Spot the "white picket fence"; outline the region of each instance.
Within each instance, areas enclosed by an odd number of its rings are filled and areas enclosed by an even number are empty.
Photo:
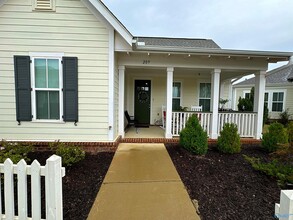
[[[222,129],[225,123],[233,123],[237,125],[239,135],[241,136],[239,137],[254,137],[255,135],[255,126],[257,113],[246,113],[224,112],[226,113],[219,112],[218,115],[218,135]]]
[[[189,117],[190,117],[195,114],[198,118],[201,125],[204,130],[209,134],[210,128],[210,124],[212,113],[198,112],[172,112],[172,135],[175,136],[179,136],[180,132],[184,127],[185,129],[185,125]]]
[[[2,213],[2,195],[0,194],[0,215],[1,219],[34,219],[38,220],[41,219],[41,176],[45,176],[45,195],[46,219],[51,220],[62,220],[63,218],[62,184],[62,179],[65,175],[65,168],[62,167],[61,157],[53,155],[46,162],[46,166],[41,166],[37,160],[34,160],[31,165],[27,165],[23,159],[16,164],[15,164],[9,159],[5,160],[4,164],[0,164],[0,171],[2,176],[4,173],[4,213]],[[31,203],[32,211],[31,209],[32,216],[28,216],[28,212],[27,177],[29,174],[31,177]],[[15,216],[15,191],[14,186],[17,185],[17,198],[18,216]],[[14,182],[14,177],[15,173],[17,177],[17,182]],[[0,191],[1,193],[1,177],[0,179]]]
[[[293,190],[281,190],[280,197],[280,202],[278,205],[276,202],[275,207],[275,217],[276,217],[282,220],[293,220]]]
[[[238,131],[240,137],[254,137],[255,133],[255,126],[257,113],[247,113],[229,112],[225,113],[219,112],[218,115],[218,135],[220,135],[220,131],[222,130],[225,123],[233,123],[237,125]],[[202,127],[207,133],[209,136],[210,130],[210,125],[211,121],[212,113],[208,112],[172,112],[172,136],[179,136],[181,129],[185,128],[185,124],[188,119],[191,115],[196,114]]]

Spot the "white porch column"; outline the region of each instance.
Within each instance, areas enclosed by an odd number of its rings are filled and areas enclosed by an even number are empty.
[[[221,70],[219,69],[214,69],[211,73],[211,105],[212,117],[210,131],[210,138],[213,139],[217,139],[218,135],[218,116],[219,98],[220,80],[220,76]]]
[[[255,82],[254,101],[254,106],[253,111],[257,113],[257,116],[255,124],[255,137],[256,139],[260,139],[262,137],[263,121],[264,103],[265,83],[265,77],[266,71],[259,71],[259,72],[255,74]]]
[[[167,70],[167,94],[166,111],[166,125],[165,134],[165,138],[172,138],[171,128],[172,124],[172,108],[173,84],[173,76],[174,68],[172,67],[168,67]]]
[[[123,139],[125,134],[124,129],[124,100],[125,82],[125,66],[120,66],[118,67],[119,81],[119,127],[118,129],[119,135],[121,135]]]

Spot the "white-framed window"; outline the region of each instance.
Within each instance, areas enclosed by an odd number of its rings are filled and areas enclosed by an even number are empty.
[[[181,98],[182,94],[181,89],[181,82],[173,82],[173,94],[172,98],[173,96],[172,105],[172,110],[180,110],[181,102]]]
[[[33,120],[58,121],[62,121],[63,109],[63,105],[62,84],[63,86],[62,77],[62,65],[61,67],[62,56],[56,56],[35,56],[31,57],[32,61],[31,68],[32,72],[31,76],[32,94],[32,102]]]
[[[272,95],[272,112],[282,112],[284,108],[283,109],[284,101],[284,92],[273,92]]]
[[[33,10],[44,11],[55,11],[55,1],[57,0],[32,0],[32,4]]]
[[[243,91],[243,97],[249,99],[250,99],[251,93],[251,91],[250,90],[247,90]]]
[[[264,99],[264,104],[269,110],[269,93],[267,92],[265,92]]]
[[[211,99],[211,83],[200,83],[199,86],[199,106],[202,106],[202,110],[205,111],[210,111]]]

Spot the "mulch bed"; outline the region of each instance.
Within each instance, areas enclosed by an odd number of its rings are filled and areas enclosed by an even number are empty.
[[[111,152],[101,152],[95,155],[86,155],[85,160],[78,163],[72,167],[66,170],[66,174],[63,180],[63,210],[64,220],[81,220],[86,219],[88,215],[108,169],[115,153]],[[28,155],[32,159],[37,159],[41,165],[45,165],[45,160],[53,154],[50,152],[35,152]],[[45,208],[42,204],[42,218],[45,214]],[[44,187],[42,190],[43,198],[44,196]],[[44,201],[44,197],[42,200]]]
[[[241,153],[232,155],[224,154],[219,152],[214,148],[210,148],[208,152],[205,156],[198,156],[194,155],[177,145],[167,145],[167,149],[180,176],[186,187],[191,199],[198,199],[200,215],[202,219],[206,220],[215,219],[219,220],[226,219],[263,219],[265,220],[274,219],[274,207],[276,202],[279,203],[280,195],[280,190],[276,180],[269,177],[253,169],[249,163],[244,160],[242,154],[255,157],[259,157],[264,159],[268,159],[268,155],[258,146],[249,146],[243,147]]]

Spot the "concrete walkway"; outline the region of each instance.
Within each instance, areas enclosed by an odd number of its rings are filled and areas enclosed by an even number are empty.
[[[130,144],[126,143],[119,145],[109,169],[88,217],[89,220],[135,220],[162,220],[166,219],[171,220],[196,220],[200,219],[196,213],[196,211],[180,178],[163,144]]]

